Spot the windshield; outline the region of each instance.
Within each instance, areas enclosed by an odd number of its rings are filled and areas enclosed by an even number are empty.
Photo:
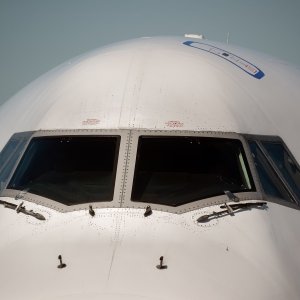
[[[254,184],[249,169],[241,141],[234,139],[213,138],[201,137],[167,137],[141,136],[139,140],[133,187],[131,198],[134,201],[153,203],[173,206],[177,206],[201,199],[224,194],[224,191],[238,192],[255,191]]]
[[[13,176],[8,185],[9,189],[23,190],[68,205],[96,202],[113,201],[113,196],[120,138],[119,136],[47,136],[45,137],[36,137],[32,139]]]
[[[5,146],[2,150],[0,154],[0,193],[5,188],[8,181],[14,169],[16,164],[24,150],[33,132],[24,132],[22,133],[17,133],[13,135]]]
[[[285,148],[282,143],[273,141],[262,141],[262,144],[265,148],[278,169],[294,193],[298,200],[300,199],[300,171],[297,164]]]
[[[299,205],[300,195],[300,170],[298,164],[280,137],[260,136],[255,136],[247,135],[247,137],[258,174],[265,194],[268,196],[294,203]]]
[[[256,142],[250,140],[249,143],[252,154],[258,174],[264,191],[268,196],[283,199],[287,201],[292,202],[292,200],[289,194],[285,189],[282,183],[274,170],[264,155],[262,151],[258,146]]]

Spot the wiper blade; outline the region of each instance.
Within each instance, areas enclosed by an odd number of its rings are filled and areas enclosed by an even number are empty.
[[[21,213],[32,216],[39,220],[46,220],[44,216],[42,214],[38,213],[35,212],[31,210],[27,210],[23,204],[25,202],[22,202],[18,205],[4,201],[0,200],[0,204],[4,205],[5,208],[13,209],[14,210],[18,213]]]
[[[242,203],[226,204],[232,208],[232,210],[245,209],[255,207],[262,207],[266,205],[268,203],[266,202],[243,202],[245,203],[240,202]],[[220,208],[225,208],[225,205],[221,205]]]
[[[207,222],[223,215],[234,215],[234,211],[247,209],[256,208],[263,208],[266,206],[267,202],[247,202],[245,203],[236,203],[232,204],[224,203],[226,204],[220,206],[220,208],[225,210],[222,210],[217,212],[213,211],[212,213],[200,216],[197,220],[197,222],[202,223]]]
[[[213,211],[212,213],[203,215],[198,218],[197,221],[199,223],[204,223],[210,221],[210,220],[220,216],[226,213],[227,215],[228,213],[227,209],[222,211],[217,212]]]

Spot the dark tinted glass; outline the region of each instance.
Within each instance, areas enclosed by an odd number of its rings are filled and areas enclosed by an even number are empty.
[[[155,203],[172,206],[177,206],[194,201],[212,196],[224,194],[225,189],[234,192],[240,192],[254,190],[254,186],[245,157],[240,140],[211,138],[189,137],[155,137],[141,136],[139,141],[132,196],[132,201]]]
[[[297,164],[294,160],[289,154],[284,147],[282,143],[278,142],[265,142],[261,142],[265,148],[272,159],[290,187],[296,195],[300,201],[300,171]]]
[[[287,201],[292,202],[292,199],[289,194],[285,189],[281,181],[278,177],[273,169],[270,165],[255,141],[249,141],[250,148],[254,159],[255,164],[260,180],[263,189],[266,194],[272,197],[279,198]]]
[[[21,133],[17,133],[13,135],[3,149],[0,154],[0,192],[4,189],[15,166],[20,157],[23,152],[25,147],[29,140],[32,134],[32,132],[25,132]]]
[[[114,186],[119,144],[119,137],[111,136],[104,136],[100,137],[96,136],[63,136],[59,137],[38,137],[32,139],[9,184],[8,188],[27,191],[67,205],[71,205],[92,202],[111,201],[113,197]]]

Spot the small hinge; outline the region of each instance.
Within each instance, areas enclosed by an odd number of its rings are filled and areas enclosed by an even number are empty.
[[[226,190],[225,192],[224,190],[224,194],[227,196],[229,200],[234,202],[238,202],[240,201],[238,197],[234,195],[231,191]]]

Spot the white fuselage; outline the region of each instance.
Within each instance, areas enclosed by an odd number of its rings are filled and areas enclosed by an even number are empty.
[[[0,204],[0,298],[7,300],[44,300],[48,299],[75,300],[84,299],[125,300],[202,299],[247,299],[251,300],[300,299],[299,275],[300,271],[300,218],[298,193],[299,183],[300,141],[298,137],[300,102],[300,71],[278,60],[240,48],[195,38],[159,37],[124,42],[97,50],[69,61],[42,76],[0,107],[0,159],[1,200],[17,206],[23,201],[26,210],[41,214],[45,221]],[[205,139],[219,139],[239,142],[243,150],[237,160],[247,186],[233,194],[243,203],[268,202],[264,207],[237,210],[202,223],[197,221],[201,216],[219,211],[224,203],[236,203],[224,193],[215,194],[181,204],[168,205],[163,202],[132,200],[138,167],[136,163],[143,153],[139,149],[142,138],[147,137],[188,137],[200,144]],[[34,139],[57,136],[62,138],[91,137],[119,137],[117,160],[115,164],[113,192],[110,201],[88,201],[71,205],[14,186],[20,165],[27,165],[22,160]],[[253,138],[263,151],[263,136],[278,143],[282,140],[288,151],[283,164],[277,166],[274,158],[268,158],[277,175],[281,188],[293,198],[291,202],[268,195],[249,141]],[[13,134],[28,132],[17,153],[5,147]],[[284,177],[286,167],[293,178],[293,185]],[[152,207],[152,214],[144,216],[147,205]],[[167,268],[159,270],[160,256]],[[60,268],[59,254],[65,267]],[[161,190],[155,189],[153,195]]]

